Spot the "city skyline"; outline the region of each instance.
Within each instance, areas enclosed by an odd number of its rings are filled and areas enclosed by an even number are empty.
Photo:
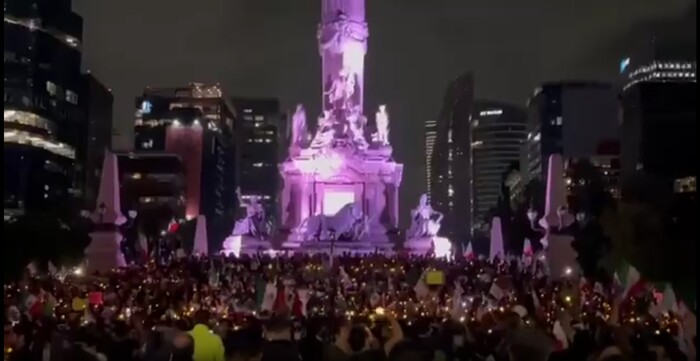
[[[411,144],[422,141],[423,121],[437,116],[444,86],[463,71],[475,71],[476,97],[505,101],[522,106],[537,84],[546,80],[579,78],[613,81],[617,78],[617,64],[641,24],[668,21],[683,16],[694,2],[674,1],[662,5],[652,2],[587,3],[571,7],[552,1],[506,6],[481,3],[464,4],[456,1],[445,3],[442,8],[411,2],[368,2],[367,16],[371,27],[367,60],[367,79],[366,110],[375,108],[381,101],[389,105],[396,157],[406,164],[406,180],[401,203],[408,206],[417,202],[417,196],[425,189],[423,171],[424,155],[411,151]],[[123,135],[115,139],[115,146],[131,144],[132,113],[131,100],[145,86],[169,86],[190,82],[220,82],[229,94],[244,96],[272,96],[281,98],[284,109],[291,109],[296,102],[304,103],[311,117],[320,112],[318,73],[321,66],[315,38],[320,3],[314,2],[280,2],[273,5],[251,2],[209,0],[195,8],[184,2],[136,4],[98,3],[76,0],[74,5],[77,12],[85,17],[84,67],[93,71],[115,92],[115,129]],[[185,17],[198,26],[181,26],[181,21],[159,21]],[[391,23],[377,19],[393,19]]]

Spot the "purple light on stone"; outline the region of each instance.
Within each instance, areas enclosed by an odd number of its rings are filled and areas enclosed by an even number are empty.
[[[316,174],[323,178],[330,178],[339,172],[343,164],[343,160],[337,153],[329,153],[317,157],[310,161],[306,161],[298,162],[297,165],[304,173]]]

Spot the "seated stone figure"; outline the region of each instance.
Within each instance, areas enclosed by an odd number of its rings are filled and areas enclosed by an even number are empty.
[[[257,196],[252,197],[248,200],[244,200],[240,195],[240,189],[237,189],[237,194],[239,199],[239,203],[246,208],[246,216],[243,218],[236,221],[233,230],[232,235],[250,236],[261,239],[269,236],[271,230],[270,223],[265,216],[264,208]]]
[[[423,194],[420,198],[418,206],[411,211],[412,224],[407,233],[408,237],[411,238],[432,237],[436,236],[439,231],[443,217],[443,214],[433,209],[428,202],[427,194]]]

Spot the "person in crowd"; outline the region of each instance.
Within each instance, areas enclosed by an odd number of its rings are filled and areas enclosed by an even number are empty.
[[[292,322],[288,314],[274,314],[264,323],[264,337],[263,354],[262,361],[300,361],[301,357],[295,342],[292,339]]]
[[[263,341],[261,332],[257,330],[248,328],[249,329],[238,330],[228,333],[225,344],[226,350],[226,361],[260,361],[263,355],[262,350]]]
[[[537,262],[526,267],[511,259],[511,268],[499,260],[478,259],[451,261],[409,256],[388,256],[378,254],[366,256],[340,255],[329,265],[328,259],[309,255],[226,258],[186,257],[160,262],[151,261],[95,276],[77,272],[29,276],[5,285],[5,360],[56,361],[279,361],[413,360],[422,361],[616,361],[687,361],[695,359],[695,324],[693,311],[680,302],[661,302],[649,287],[623,293],[618,285],[586,280],[554,280],[538,270]],[[445,282],[437,286],[421,286],[420,270],[439,269]]]
[[[173,339],[173,351],[170,360],[173,361],[198,361],[195,357],[195,341],[193,337],[186,333],[180,333]],[[215,351],[208,355],[212,357],[207,359],[218,360],[219,351]],[[217,349],[216,343],[212,343],[212,351]],[[223,347],[219,338],[219,344],[223,352]],[[223,360],[222,356],[221,360]]]
[[[211,319],[210,313],[206,310],[200,309],[194,313],[194,327],[189,333],[194,342],[194,361],[224,361],[225,350],[221,338],[213,333],[208,326]]]
[[[321,320],[311,320],[307,323],[305,335],[299,340],[299,349],[302,359],[307,360],[320,360],[323,358],[324,338],[326,330],[323,326]]]

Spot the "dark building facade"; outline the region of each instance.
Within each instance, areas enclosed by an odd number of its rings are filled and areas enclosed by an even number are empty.
[[[180,158],[172,154],[153,152],[143,152],[135,153],[117,153],[120,185],[121,207],[124,212],[137,211],[136,221],[139,232],[145,236],[151,244],[159,238],[172,220],[182,220],[185,216],[185,170]]]
[[[71,0],[5,0],[4,6],[4,179],[5,213],[46,209],[69,202],[81,195],[85,171],[85,123],[79,95],[81,88],[81,56],[82,18],[71,11]]]
[[[87,128],[87,135],[81,139],[86,142],[84,146],[86,150],[85,166],[84,193],[84,203],[88,209],[94,206],[99,186],[99,181],[105,149],[112,149],[111,139],[112,133],[113,96],[110,90],[104,86],[101,82],[89,73],[82,76],[82,82],[81,97],[83,101],[83,105]]]
[[[616,90],[609,84],[594,82],[554,82],[544,84],[536,90],[535,94],[528,102],[527,138],[524,146],[528,164],[526,172],[527,180],[538,179],[542,180],[546,177],[547,161],[551,154],[561,154],[565,161],[569,158],[587,158],[598,155],[601,144],[619,139],[619,109]]]
[[[238,115],[236,127],[238,139],[240,159],[239,166],[241,196],[245,199],[256,195],[261,198],[267,215],[275,225],[279,214],[278,195],[280,191],[280,179],[278,164],[281,157],[281,145],[285,141],[284,132],[280,131],[284,126],[279,100],[274,98],[245,98],[233,97],[232,102]]]
[[[694,185],[689,189],[694,190],[698,156],[697,146],[696,83],[682,82],[675,83],[667,82],[641,82],[625,90],[622,96],[623,119],[622,130],[621,176],[623,184],[632,179],[640,172],[651,175],[663,182],[669,191],[675,188],[684,189],[680,184]]]
[[[473,112],[474,86],[473,73],[467,73],[453,80],[449,85],[443,100],[443,106],[437,120],[436,133],[431,165],[431,203],[434,208],[443,213],[445,217],[442,222],[441,233],[450,238],[453,242],[462,243],[469,237],[471,220],[470,193],[470,134],[470,119]]]
[[[527,118],[525,110],[513,105],[491,101],[475,101],[471,122],[471,146],[470,150],[471,172],[471,190],[472,234],[480,233],[488,235],[488,227],[490,220],[487,216],[490,210],[497,206],[502,191],[501,187],[503,175],[513,163],[519,164],[522,146],[527,136],[526,123]]]
[[[432,168],[433,154],[435,145],[437,122],[434,120],[427,120],[424,125],[424,140],[425,162],[426,188],[426,194],[428,195],[428,199],[431,200],[432,196],[431,192],[432,190],[432,183],[434,179],[432,175]]]
[[[234,109],[225,99],[219,86],[194,83],[188,86],[179,88],[146,89],[141,97],[136,98],[135,149],[141,152],[163,152],[175,155],[181,159],[185,172],[185,218],[194,219],[200,214],[206,216],[208,225],[210,242],[221,242],[230,230],[225,227],[211,227],[215,224],[230,222],[232,227],[237,202],[235,192],[237,186],[236,165],[236,149],[233,125],[235,117]]]

